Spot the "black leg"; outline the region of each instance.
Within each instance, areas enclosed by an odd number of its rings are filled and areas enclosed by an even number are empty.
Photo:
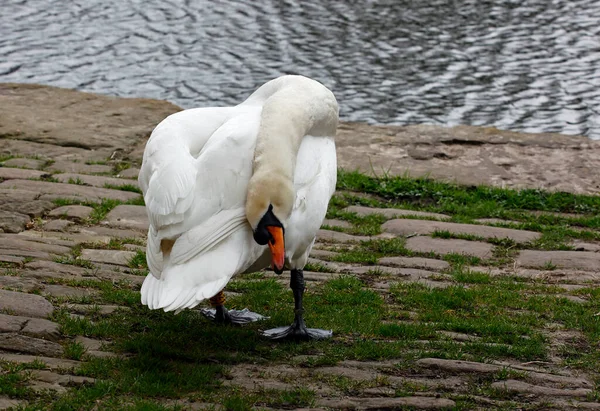
[[[291,269],[290,287],[292,290],[294,298],[294,310],[295,316],[293,324],[288,327],[280,327],[264,331],[263,335],[273,340],[284,339],[302,340],[319,339],[324,339],[332,336],[332,330],[310,329],[306,327],[303,316],[304,311],[303,306],[303,296],[305,288],[303,274],[303,270]]]
[[[225,297],[223,291],[221,291],[209,300],[211,304],[214,308],[210,309],[202,309],[201,312],[208,318],[213,320],[217,323],[226,324],[232,324],[241,325],[265,319],[268,318],[259,314],[252,312],[247,309],[239,310],[233,310],[229,311],[224,305],[225,301]]]

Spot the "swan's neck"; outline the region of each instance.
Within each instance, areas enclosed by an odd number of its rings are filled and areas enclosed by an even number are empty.
[[[256,91],[244,104],[262,104],[261,120],[255,148],[253,167],[253,175],[249,183],[246,207],[247,218],[254,229],[271,204],[277,218],[284,224],[291,212],[295,196],[293,185],[296,158],[303,137],[307,135],[334,137],[338,119],[338,106],[333,94],[318,82],[299,76],[285,76],[267,83]]]

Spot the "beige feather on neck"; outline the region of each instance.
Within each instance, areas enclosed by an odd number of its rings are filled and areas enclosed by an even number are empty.
[[[302,76],[284,76],[269,82],[262,86],[242,104],[247,105],[262,105],[261,120],[254,154],[253,173],[249,183],[246,205],[246,217],[254,230],[257,226],[260,220],[268,210],[269,205],[273,205],[273,212],[284,226],[291,213],[295,198],[295,193],[293,183],[296,158],[303,137],[307,135],[328,137],[335,136],[338,120],[338,105],[333,93],[320,83]]]

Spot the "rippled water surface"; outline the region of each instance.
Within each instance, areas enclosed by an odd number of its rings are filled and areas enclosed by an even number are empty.
[[[385,1],[291,0],[231,1],[153,0],[2,0],[0,10],[0,82],[34,82],[122,96],[144,96],[170,100],[186,108],[207,105],[230,105],[239,102],[262,82],[284,73],[299,73],[318,79],[333,90],[340,101],[342,118],[350,120],[400,124],[426,123],[448,125],[462,124],[485,125],[532,132],[549,131],[600,137],[600,0],[391,0]]]

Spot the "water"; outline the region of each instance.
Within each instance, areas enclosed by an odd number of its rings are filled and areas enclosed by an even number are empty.
[[[316,78],[332,89],[340,102],[342,119],[394,124],[483,125],[530,132],[557,132],[586,135],[600,140],[600,0],[391,0],[387,1],[291,0],[234,1],[152,0],[2,0],[0,11],[0,82],[34,82],[127,97],[139,96],[167,99],[186,108],[209,105],[231,105],[239,102],[264,81],[285,73],[301,74]]]

